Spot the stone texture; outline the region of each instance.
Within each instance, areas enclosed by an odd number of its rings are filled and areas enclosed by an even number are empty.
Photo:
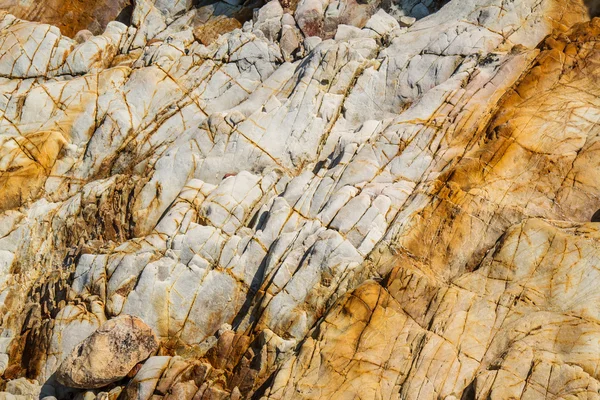
[[[230,0],[198,3],[137,0],[128,24],[106,21],[99,30],[71,22],[75,39],[46,22],[29,22],[9,14],[0,15],[0,383],[5,399],[23,395],[24,388],[40,389],[39,396],[90,399],[235,399],[248,398],[483,399],[598,398],[600,379],[597,369],[600,326],[596,285],[600,228],[591,218],[600,207],[600,170],[597,159],[600,82],[600,19],[589,20],[592,7],[582,0],[316,1],[253,3]],[[130,321],[144,333],[127,347],[115,336],[133,334]]]
[[[57,381],[68,387],[89,389],[102,387],[119,380],[126,376],[131,369],[138,363],[145,360],[158,349],[158,343],[153,331],[141,319],[127,315],[121,315],[106,322],[87,338],[74,348],[72,352],[63,360],[56,372]]]
[[[86,29],[95,34],[101,33],[108,23],[118,18],[123,22],[128,20],[127,16],[135,2],[131,0],[95,0],[75,1],[53,0],[38,1],[32,0],[0,0],[0,9],[5,10],[18,18],[50,24],[59,28],[65,35],[73,37],[80,31]]]

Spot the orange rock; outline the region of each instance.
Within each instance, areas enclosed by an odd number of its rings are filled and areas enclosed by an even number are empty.
[[[0,211],[17,207],[38,194],[63,146],[67,142],[61,133],[51,131],[34,133],[16,138],[11,138],[5,141],[1,141],[5,154],[2,161],[7,160],[8,168],[0,172],[0,185],[3,189],[0,193]],[[5,150],[11,148],[10,152]]]
[[[22,19],[46,23],[59,27],[63,34],[72,37],[81,30],[86,29],[95,34],[101,34],[108,22],[115,20],[127,21],[128,15],[132,10],[132,0],[75,0],[71,1],[59,0],[35,1],[24,2],[17,0],[0,0],[0,8]]]
[[[194,37],[204,45],[209,45],[215,41],[220,35],[242,27],[242,24],[236,19],[223,16],[211,20],[206,23],[195,28],[194,33]]]

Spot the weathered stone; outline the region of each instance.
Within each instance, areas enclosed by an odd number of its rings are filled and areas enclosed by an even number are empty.
[[[81,30],[74,36],[74,40],[79,44],[83,43],[87,41],[94,36],[93,33],[88,30]]]
[[[220,18],[216,18],[206,23],[201,25],[194,29],[194,38],[205,45],[209,45],[216,41],[216,40],[220,35],[242,27],[241,23],[237,19],[233,18],[222,17]]]
[[[302,36],[298,29],[294,26],[284,25],[282,28],[280,42],[280,47],[285,60],[288,61],[292,61],[296,52],[300,50],[300,48],[302,41]]]
[[[278,0],[272,0],[258,10],[254,23],[254,29],[257,29],[263,32],[266,38],[273,41],[279,38],[282,27],[283,8],[281,6]]]
[[[324,13],[329,1],[327,0],[300,0],[294,15],[297,23],[303,34],[308,37],[311,36],[319,36],[323,35]]]
[[[235,0],[191,3],[138,0],[127,24],[112,22],[72,40],[49,25],[24,21],[3,13],[0,20],[0,369],[7,384],[25,376],[41,381],[43,397],[96,399],[321,398],[486,399],[491,398],[596,398],[600,382],[597,370],[598,315],[595,286],[599,228],[594,215],[599,207],[600,175],[597,164],[600,21],[589,21],[590,5],[582,0],[491,0],[307,1],[260,4]],[[99,357],[98,350],[113,345],[124,314],[143,319],[147,346],[116,347]],[[71,385],[95,390],[68,389],[56,382],[54,376]]]
[[[75,348],[71,354],[62,362],[57,371],[57,379],[65,386],[76,388],[99,388],[123,378],[137,363],[146,359],[157,350],[158,346],[157,338],[152,331],[141,319],[126,315],[122,315],[108,321]]]
[[[9,360],[9,356],[6,354],[0,354],[0,375],[2,375],[8,366]]]
[[[416,18],[412,17],[402,16],[399,20],[400,25],[404,27],[408,27],[412,26],[416,22]]]
[[[383,10],[380,10],[370,18],[366,24],[365,28],[369,29],[381,36],[388,34],[394,30],[399,28],[400,26],[397,20],[392,17]]]
[[[8,381],[6,384],[6,392],[19,397],[19,396],[27,398],[35,399],[39,398],[40,392],[40,387],[38,381],[30,381],[24,378],[19,378],[19,379]]]

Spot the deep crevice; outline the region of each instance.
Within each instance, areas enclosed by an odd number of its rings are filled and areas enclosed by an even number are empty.
[[[118,15],[115,20],[124,24],[128,26],[130,26],[132,22],[132,17],[134,9],[134,4],[129,4],[131,5],[126,6]]]
[[[384,10],[396,18],[403,16],[413,17],[417,19],[421,19],[438,11],[451,0],[435,0],[426,6],[419,0],[383,0],[381,5]]]
[[[588,11],[590,18],[600,17],[600,0],[584,0],[584,2],[587,8],[588,8]]]

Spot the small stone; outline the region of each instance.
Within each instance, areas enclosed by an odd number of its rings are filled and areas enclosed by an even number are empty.
[[[220,336],[224,334],[226,332],[231,331],[233,330],[231,325],[227,323],[223,323],[225,324],[222,324],[218,331],[218,336]]]
[[[372,30],[378,34],[382,36],[387,34],[400,27],[398,21],[383,10],[380,10],[370,18],[365,27]]]
[[[75,400],[96,400],[97,397],[95,393],[91,391],[85,391],[87,392],[77,394],[77,395],[75,398]]]
[[[309,52],[313,50],[322,42],[321,38],[316,36],[312,36],[310,37],[306,37],[304,40],[304,46],[307,52]]]
[[[295,15],[296,22],[305,36],[320,36],[323,34],[324,12],[328,3],[323,0],[301,0],[298,5]]]
[[[299,48],[302,40],[302,36],[298,29],[294,26],[284,25],[281,32],[280,45],[281,50],[284,57],[286,61],[290,61],[293,59],[293,55]]]
[[[290,13],[286,13],[282,15],[281,21],[283,26],[291,26],[295,27],[296,25],[296,23],[294,18]]]
[[[107,322],[75,348],[71,354],[62,362],[56,374],[58,381],[68,387],[88,389],[100,388],[125,377],[137,363],[144,360],[158,349],[158,341],[152,330],[141,319],[127,315],[122,315]]]
[[[335,40],[348,40],[363,37],[364,35],[363,31],[355,26],[347,25],[341,24],[343,25],[339,25],[337,31],[335,35]]]
[[[402,27],[409,27],[413,25],[416,21],[416,18],[407,16],[401,16],[399,20],[401,28]]]
[[[20,396],[33,397],[37,398],[40,394],[41,388],[37,381],[30,381],[25,378],[21,378],[9,381],[6,385],[6,392],[7,392],[16,396]]]
[[[238,400],[242,398],[242,395],[238,387],[236,385],[232,391],[231,393],[230,400]]]
[[[186,382],[180,382],[176,383],[169,388],[168,393],[163,400],[191,400],[194,396],[198,389],[198,388],[193,381],[188,381]]]
[[[154,3],[155,7],[161,11],[166,17],[175,19],[174,17],[187,11],[191,9],[193,5],[191,0],[155,0]]]
[[[93,33],[88,30],[81,30],[76,34],[74,38],[76,42],[80,44],[85,42],[94,36]]]
[[[194,29],[193,34],[195,39],[205,45],[209,45],[217,40],[220,35],[241,27],[241,23],[237,19],[222,16],[212,19],[208,22],[199,26]]]
[[[419,2],[411,11],[412,15],[417,19],[420,19],[425,17],[429,15],[430,13],[429,9],[423,4]]]
[[[9,356],[6,354],[0,354],[0,375],[2,375],[6,369],[8,365],[9,361]]]
[[[280,4],[278,0],[271,0],[258,10],[257,15],[256,23],[262,23],[270,19],[280,19],[283,15],[283,9]]]
[[[283,9],[278,0],[271,0],[256,13],[256,19],[254,25],[254,29],[257,29],[263,32],[266,38],[272,41],[277,39],[282,28],[281,19],[283,15]]]

